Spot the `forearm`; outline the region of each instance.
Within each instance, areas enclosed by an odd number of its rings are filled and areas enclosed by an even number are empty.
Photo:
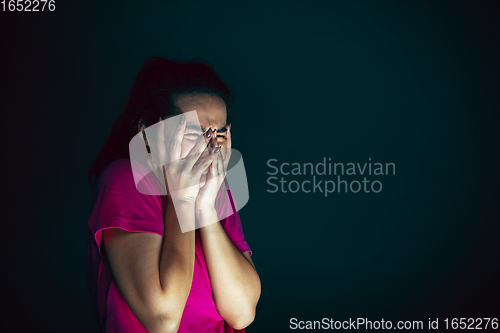
[[[179,204],[175,205],[169,200],[164,216],[165,227],[163,244],[160,259],[159,273],[160,277],[160,282],[166,301],[165,306],[167,309],[166,313],[172,314],[171,318],[175,321],[180,321],[191,287],[194,269],[195,249],[195,235],[194,230],[188,232],[182,233],[179,223],[179,219],[183,223],[191,223],[194,225],[195,218],[194,209],[194,204]]]
[[[259,277],[254,267],[235,246],[230,240],[220,222],[216,222],[208,225],[200,229],[200,233],[204,255],[210,277],[215,302],[218,310],[222,317],[234,328],[242,328],[248,325],[253,319],[257,302],[260,296],[260,292],[261,286]],[[214,221],[218,219],[217,214],[215,209],[205,209],[200,211],[196,211],[196,218],[202,226],[204,221]]]

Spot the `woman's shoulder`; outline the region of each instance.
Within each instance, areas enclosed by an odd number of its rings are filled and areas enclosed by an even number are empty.
[[[130,159],[122,158],[113,161],[106,166],[100,175],[96,185],[96,187],[109,186],[107,185],[115,184],[130,185],[130,182],[134,183],[133,178],[131,163]]]
[[[139,162],[124,158],[120,158],[110,163],[103,171],[99,177],[98,183],[96,187],[99,189],[106,187],[137,194],[141,194],[154,197],[164,195],[165,191],[152,172]]]

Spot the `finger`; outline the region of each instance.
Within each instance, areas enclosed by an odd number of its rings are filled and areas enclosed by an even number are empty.
[[[197,176],[198,174],[200,175],[210,166],[213,161],[212,154],[208,154],[205,158],[202,159],[200,163],[194,166],[193,166],[192,170]]]
[[[153,154],[149,153],[149,158],[147,162],[148,166],[150,167],[152,171],[154,176],[155,176],[162,187],[164,187],[163,183],[164,181],[164,175],[160,168],[156,165],[155,160],[154,162]]]
[[[214,156],[212,156],[212,164],[210,165],[209,178],[208,176],[207,180],[212,179],[216,177],[217,177],[218,166],[217,165],[217,158],[214,158]]]
[[[213,158],[213,164],[212,162],[213,169],[211,173],[213,178],[214,178],[220,175],[219,171],[220,169],[220,149],[219,147],[215,147],[212,153],[213,155],[212,160]]]
[[[181,151],[182,143],[186,126],[185,116],[182,114],[179,119],[179,123],[175,129],[172,138],[168,152],[168,157],[167,162],[172,162],[181,159]]]
[[[165,123],[161,117],[159,118],[160,122],[160,123],[158,127],[157,140],[157,146],[158,162],[158,167],[160,167],[166,164],[167,164],[167,153],[165,145]]]
[[[211,149],[212,151],[214,147],[215,148],[218,144],[217,143],[217,131],[216,129],[212,135],[211,140]]]
[[[227,147],[223,149],[224,151],[223,159],[225,168],[227,169],[231,156],[232,152],[232,149],[229,147]]]
[[[195,145],[186,157],[186,163],[192,167],[196,164],[198,166],[201,161],[198,160],[202,160],[208,156],[210,152],[209,146],[211,141],[210,140],[212,136],[213,132],[210,128],[206,133],[206,134],[200,137]]]
[[[211,147],[213,141],[209,139],[209,142],[207,146],[203,152],[193,166],[192,169],[195,173],[203,173],[206,169],[210,167],[214,159],[213,150]],[[209,173],[211,172],[207,173],[207,177],[211,174]]]
[[[210,138],[208,140],[207,149],[203,151],[203,152],[198,161],[199,161],[204,158],[207,154],[211,154],[212,152],[216,145],[217,147],[217,139],[216,134],[217,136],[217,131],[215,130],[210,134]],[[198,162],[194,164],[197,165]]]
[[[227,143],[228,147],[231,147],[231,136],[232,138],[231,131],[231,124],[227,125],[226,124],[227,131],[226,140],[227,138]]]
[[[232,141],[231,128],[231,124],[227,125],[226,126],[227,131],[226,138],[226,146],[223,152],[223,158],[226,170],[230,159],[231,153]]]
[[[223,158],[222,159],[222,154],[219,152],[217,155],[218,166],[219,170],[218,169],[218,174],[222,176],[225,176],[225,166]]]

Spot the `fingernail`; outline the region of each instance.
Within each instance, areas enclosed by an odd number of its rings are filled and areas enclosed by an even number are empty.
[[[220,147],[216,147],[213,152],[213,154],[218,154],[220,151]]]
[[[213,132],[211,128],[209,128],[209,129],[206,133],[206,137],[209,138],[210,138]]]
[[[185,119],[185,117],[183,113],[180,118],[180,122],[181,124],[184,123]]]

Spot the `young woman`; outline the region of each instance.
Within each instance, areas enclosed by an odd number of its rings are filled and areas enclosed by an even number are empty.
[[[211,223],[214,219],[218,220],[216,201],[228,161],[231,144],[231,131],[230,120],[232,95],[210,65],[194,61],[182,62],[155,57],[147,60],[136,77],[127,106],[115,122],[110,135],[89,170],[89,181],[93,189],[91,214],[88,220],[87,278],[93,307],[101,332],[112,333],[144,332],[157,333],[184,332],[240,332],[253,321],[261,289],[260,280],[251,258],[252,251],[245,240],[237,211],[219,222]],[[162,168],[170,191],[167,196],[142,194],[136,189],[129,154],[129,142],[134,136],[153,124],[173,115],[180,120],[172,134],[174,143],[165,147],[162,142],[154,143],[172,159],[179,162]],[[183,233],[179,226],[180,221],[207,226]],[[186,116],[196,109],[198,128],[189,125],[193,119]],[[200,180],[200,186],[185,186],[194,179]],[[93,176],[97,181],[92,185]]]

